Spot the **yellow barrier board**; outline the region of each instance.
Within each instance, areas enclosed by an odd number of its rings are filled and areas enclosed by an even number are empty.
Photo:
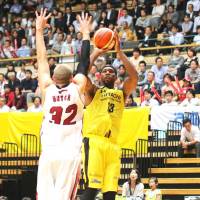
[[[0,143],[7,142],[12,142],[16,143],[20,146],[20,142],[22,134],[26,133],[27,134],[33,134],[39,137],[40,135],[40,130],[43,117],[43,113],[28,113],[13,112],[9,113],[0,113]],[[124,111],[121,128],[120,134],[118,140],[118,142],[122,148],[135,149],[135,143],[138,138],[148,139],[148,126],[149,108],[133,108],[131,109],[127,109]],[[90,122],[85,122],[88,123]]]

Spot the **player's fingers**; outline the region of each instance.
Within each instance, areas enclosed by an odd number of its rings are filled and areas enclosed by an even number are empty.
[[[88,20],[88,21],[91,25],[92,21],[92,16],[90,16]]]
[[[37,17],[39,16],[37,11],[35,11],[36,18]]]
[[[43,8],[41,8],[40,12],[40,16],[43,16]]]
[[[85,19],[88,20],[88,13],[85,14]]]
[[[51,17],[52,14],[50,13],[44,18],[47,20]]]
[[[81,16],[79,15],[77,17],[80,24],[82,21]]]
[[[86,19],[84,17],[84,12],[82,12],[81,17],[82,20]]]
[[[46,7],[44,10],[43,17],[45,17],[47,12],[47,11]]]

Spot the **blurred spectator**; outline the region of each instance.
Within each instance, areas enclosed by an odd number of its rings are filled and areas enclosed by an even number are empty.
[[[128,24],[125,20],[122,25],[122,27],[119,33],[120,42],[123,44],[123,42],[136,40],[136,37],[133,32],[128,25]]]
[[[106,6],[107,10],[106,8],[107,13],[107,17],[108,23],[110,23],[115,24],[117,20],[117,16],[118,14],[116,10],[112,8],[112,4],[109,2],[107,2]]]
[[[22,10],[22,4],[19,3],[18,0],[13,0],[13,3],[10,9],[10,13],[16,14],[20,14]]]
[[[156,99],[152,98],[153,96],[153,94],[150,89],[145,89],[144,92],[144,100],[141,104],[142,108],[144,106],[151,106],[149,107],[158,106],[159,105],[158,101]]]
[[[117,54],[115,59],[112,64],[113,67],[117,69],[118,69],[121,64],[122,66],[122,63],[120,59],[119,60],[119,55]]]
[[[197,60],[198,62],[198,57],[196,55],[196,51],[192,48],[188,48],[187,53],[187,57],[184,61],[183,65],[178,68],[177,75],[179,80],[181,80],[185,77],[185,73],[186,69],[188,69],[190,65],[190,62],[193,60]]]
[[[155,76],[155,80],[157,84],[158,83],[161,87],[163,84],[163,78],[166,73],[167,73],[168,67],[163,65],[163,59],[161,57],[157,57],[155,60],[155,66],[154,64],[151,68],[151,71],[154,72]]]
[[[15,50],[16,53],[17,49],[21,47],[21,41],[19,37],[18,36],[18,32],[15,30],[12,31],[11,41]]]
[[[192,106],[199,106],[200,104],[200,100],[197,98],[195,98],[195,94],[194,90],[190,89],[186,92],[186,99],[182,102],[181,102],[180,106],[185,106],[183,107]]]
[[[145,61],[141,61],[139,62],[139,66],[138,71],[139,69],[138,76],[138,86],[143,86],[147,81],[147,75],[146,66],[146,62]]]
[[[162,200],[162,194],[160,189],[158,189],[158,179],[155,177],[151,177],[149,180],[149,185],[150,189],[147,190],[145,194],[145,200],[150,200],[148,199],[155,200]]]
[[[69,27],[67,29],[67,34],[71,35],[73,39],[74,38],[76,37],[76,34],[75,30],[74,25],[69,25]]]
[[[26,68],[25,63],[22,62],[22,64],[20,68],[17,72],[16,77],[19,81],[21,81],[26,78],[25,72]]]
[[[10,106],[9,108],[6,104],[6,99],[2,97],[0,97],[0,113],[5,112],[9,112],[10,110]],[[3,200],[3,198],[1,199]]]
[[[183,120],[183,127],[181,131],[181,135],[178,150],[178,155],[179,157],[183,157],[184,155],[184,150],[187,150],[196,149],[196,157],[199,158],[200,158],[200,131],[198,127],[192,125],[191,120],[187,118]]]
[[[199,27],[198,25],[197,30],[197,35],[194,36],[193,41],[196,45],[199,45],[199,46],[195,47],[195,51],[198,52],[200,51],[200,25]],[[199,20],[200,22],[200,17]]]
[[[26,70],[25,74],[26,76],[26,78],[21,81],[21,85],[22,91],[25,95],[26,94],[30,92],[35,92],[35,91],[37,87],[37,83],[36,81],[32,79],[32,71],[30,70]]]
[[[123,64],[119,66],[118,73],[118,78],[119,78],[123,81],[126,79],[127,75],[125,66]]]
[[[29,46],[27,44],[27,39],[26,38],[22,38],[21,42],[21,46],[17,51],[17,56],[20,57],[30,57],[31,55],[31,50]]]
[[[93,17],[93,20],[97,22],[98,22],[101,14],[100,12],[100,8],[99,10],[98,7],[96,3],[93,3],[92,6],[92,11],[90,11],[90,13]]]
[[[185,37],[188,41],[189,38],[187,37],[192,33],[193,23],[190,19],[189,15],[185,15],[184,18],[184,20],[182,24],[182,31],[185,36]]]
[[[4,87],[6,83],[7,85],[7,82],[3,73],[0,73],[0,97],[3,97],[4,95]]]
[[[175,48],[173,51],[173,53],[171,57],[169,58],[168,63],[168,73],[169,73],[173,76],[175,76],[177,73],[177,69],[181,67],[179,66],[182,66],[184,62],[184,57],[180,55],[180,50],[179,48]]]
[[[75,19],[75,18],[74,14],[73,14],[70,6],[66,6],[68,7],[65,7],[65,26],[67,26],[67,27],[72,24]]]
[[[167,8],[168,8],[167,11],[163,17],[164,20],[167,24],[167,22],[171,22],[173,24],[177,24],[179,20],[179,17],[178,12],[176,12],[175,8],[174,10],[174,5],[170,4]]]
[[[144,34],[144,31],[146,27],[150,26],[150,21],[149,16],[147,16],[145,9],[141,9],[140,14],[141,16],[138,18],[137,18],[135,26],[136,33],[138,40],[143,39],[142,35]]]
[[[51,10],[53,6],[54,2],[54,0],[44,0],[43,3],[44,4],[44,8],[48,8],[46,9]]]
[[[197,33],[198,32],[197,29],[200,25],[200,10],[198,13],[198,17],[197,15],[194,19],[193,29],[193,33]]]
[[[57,28],[61,28],[61,30],[64,26],[65,28],[65,22],[64,18],[63,13],[62,11],[58,11],[58,13],[55,19],[55,27]]]
[[[136,23],[136,20],[140,17],[140,13],[141,7],[139,5],[138,0],[132,0],[132,7],[130,11],[131,12],[129,12],[132,17],[133,20],[132,23],[134,27]]]
[[[98,22],[98,26],[100,26],[100,24],[103,24],[106,28],[108,26],[109,22],[107,18],[107,12],[103,10],[102,10],[100,14],[100,17]]]
[[[3,16],[1,20],[0,29],[0,31],[5,32],[6,28],[8,30],[10,30],[10,26],[12,25],[9,24],[6,16]]]
[[[133,55],[130,59],[131,63],[135,66],[136,69],[139,73],[139,63],[142,61],[144,61],[144,58],[141,54],[141,52],[139,48],[134,48],[132,54],[133,52]]]
[[[31,35],[29,35],[27,40],[29,48],[30,47],[32,51],[33,53],[33,50],[37,49],[36,48],[36,29],[37,28],[33,27],[31,29]]]
[[[194,8],[193,4],[187,4],[187,11],[186,12],[189,16],[192,21],[194,20],[195,15]]]
[[[136,107],[137,105],[137,104],[134,100],[133,96],[131,95],[126,99],[125,103],[125,107]]]
[[[63,33],[59,33],[55,41],[54,42],[51,50],[51,54],[58,54],[62,51],[61,50],[63,44],[64,34]]]
[[[128,181],[123,184],[122,195],[122,197],[124,197],[132,199],[143,199],[144,195],[144,186],[142,182],[141,184],[141,176],[140,172],[136,169],[133,169],[130,174],[130,176],[128,180]]]
[[[22,94],[22,91],[20,87],[16,87],[15,89],[14,104],[12,108],[12,110],[22,111],[26,111],[27,109],[26,97]]]
[[[163,77],[163,80],[164,84],[162,88],[161,89],[161,95],[164,96],[165,92],[171,90],[169,91],[176,92],[173,90],[175,90],[174,86],[175,87],[173,83],[171,82],[175,80],[174,79],[170,74],[166,73]]]
[[[187,3],[187,8],[186,12],[190,11],[189,10],[189,5],[192,5],[194,10],[194,12],[198,12],[200,9],[200,1],[198,0],[189,0]]]
[[[5,92],[4,96],[6,100],[6,105],[11,108],[14,104],[14,92],[12,91],[11,90],[8,84],[5,84],[4,88]]]
[[[174,100],[174,95],[172,91],[170,90],[166,91],[165,91],[164,95],[164,99],[163,102],[165,102],[160,105],[162,106],[177,106],[177,102],[175,101]]]
[[[14,65],[10,64],[9,64],[5,67],[7,67],[7,71],[5,75],[5,78],[8,79],[8,73],[10,72],[14,72],[16,74],[15,68]]]
[[[79,13],[76,14],[76,18],[73,22],[73,25],[75,29],[76,34],[78,32],[80,32],[80,25],[78,19]]]
[[[35,97],[33,100],[33,105],[29,107],[27,111],[30,112],[42,112],[41,98],[39,97]]]
[[[117,23],[119,25],[117,26],[122,26],[125,21],[127,22],[129,27],[131,26],[132,22],[132,18],[129,14],[128,16],[128,10],[126,8],[122,11],[124,12],[124,16],[120,17]]]
[[[180,30],[177,29],[179,29],[177,25],[173,25],[171,29],[171,33],[169,37],[169,41],[171,45],[179,45],[184,43],[184,37],[182,33],[178,31]]]
[[[200,71],[199,64],[197,60],[192,60],[190,63],[190,68],[188,68],[185,72],[185,77],[189,78],[191,81],[191,82],[193,85],[196,93],[200,93]]]
[[[1,46],[0,44],[0,57],[3,58],[12,58],[16,57],[15,50],[13,46],[11,46],[11,41],[7,39],[4,44],[4,46]]]
[[[74,44],[75,48],[75,53],[77,57],[77,60],[75,61],[79,62],[81,53],[82,41],[82,33],[80,32],[79,31],[76,35],[76,39]]]
[[[56,66],[56,62],[55,58],[52,57],[48,59],[49,69],[50,67],[50,74],[51,78],[52,78],[54,71],[54,70]]]
[[[156,4],[154,6],[152,11],[152,15],[150,21],[151,26],[154,26],[152,27],[158,28],[161,20],[161,18],[163,15],[165,11],[165,7],[164,4],[161,4],[161,0],[156,0]]]
[[[92,83],[98,86],[100,85],[100,73],[99,73],[96,65],[94,63],[91,67],[90,72],[89,70],[88,76]]]
[[[74,55],[76,54],[75,43],[72,39],[72,36],[71,35],[67,35],[65,42],[62,44],[61,53],[61,55],[67,55],[67,57],[65,57],[61,58],[61,61],[64,62],[72,62],[72,64],[75,60],[74,59]]]
[[[10,87],[11,91],[14,91],[16,87],[20,85],[20,81],[16,78],[16,74],[13,72],[9,72],[8,75],[8,81],[9,89]]]
[[[18,36],[21,42],[22,38],[26,37],[25,36],[25,31],[21,26],[20,22],[15,22],[14,25],[15,30],[18,32]]]

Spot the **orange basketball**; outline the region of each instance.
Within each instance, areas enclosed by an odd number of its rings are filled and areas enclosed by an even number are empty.
[[[101,28],[95,32],[94,39],[94,43],[97,48],[102,49],[112,49],[114,47],[115,43],[115,35],[113,31],[111,29],[107,28]]]

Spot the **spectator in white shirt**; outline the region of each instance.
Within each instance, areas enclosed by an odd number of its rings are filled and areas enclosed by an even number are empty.
[[[172,34],[170,35],[169,40],[172,46],[173,45],[179,45],[184,43],[184,37],[182,33],[178,32],[178,26],[177,25],[173,25],[171,29]]]
[[[126,20],[126,23],[127,21],[129,28],[132,23],[132,18],[129,14],[128,16],[128,11],[125,7],[124,12],[124,16],[120,17],[118,21],[118,26],[122,26]]]
[[[198,17],[197,15],[194,19],[193,29],[193,33],[197,33],[197,30],[200,25],[200,10],[198,13]]]
[[[153,8],[152,12],[152,16],[150,20],[150,23],[153,27],[158,28],[160,24],[161,18],[163,15],[165,11],[165,5],[163,4],[161,4],[161,0],[156,0],[156,4]]]
[[[197,28],[197,35],[194,36],[193,41],[195,44],[200,45],[200,24]],[[200,46],[198,46],[194,49],[198,52],[200,51]]]
[[[2,73],[0,73],[0,97],[3,97],[5,92],[4,87],[7,83],[6,78],[5,80],[5,75]]]
[[[178,151],[179,153],[179,157],[183,157],[184,151],[184,149],[188,149],[188,150],[196,148],[196,157],[199,158],[200,158],[200,131],[198,127],[192,125],[191,120],[187,118],[183,120],[183,127],[181,131],[181,135],[179,147]]]
[[[152,98],[153,95],[150,89],[145,89],[144,92],[144,100],[141,104],[142,107],[147,106],[153,107],[154,106],[158,106],[159,105],[158,101]]]
[[[42,112],[41,99],[40,97],[36,96],[33,101],[33,105],[29,107],[27,111],[30,112]]]
[[[9,112],[10,110],[10,109],[6,104],[6,99],[2,97],[0,97],[0,113],[5,112]]]
[[[139,48],[134,48],[133,51],[133,55],[130,59],[131,63],[135,66],[136,69],[139,73],[139,63],[142,61],[144,61],[144,58],[141,54],[141,52]]]
[[[130,177],[128,181],[123,184],[122,195],[122,197],[126,197],[127,199],[131,198],[129,199],[142,200],[144,197],[144,186],[142,182],[141,184],[141,176],[138,170],[137,169],[133,169],[130,174]]]
[[[186,12],[190,11],[188,9],[189,4],[192,4],[193,6],[194,11],[197,12],[200,10],[200,1],[198,0],[191,0],[187,2],[187,7],[185,8],[187,8]]]
[[[183,107],[190,106],[199,106],[200,104],[200,100],[197,98],[195,98],[195,94],[193,89],[188,89],[188,91],[186,93],[186,99],[179,105],[181,106],[185,106]]]
[[[165,92],[164,95],[164,103],[160,105],[163,106],[176,106],[177,104],[178,103],[174,101],[174,96],[172,91],[170,90],[169,90]]]

